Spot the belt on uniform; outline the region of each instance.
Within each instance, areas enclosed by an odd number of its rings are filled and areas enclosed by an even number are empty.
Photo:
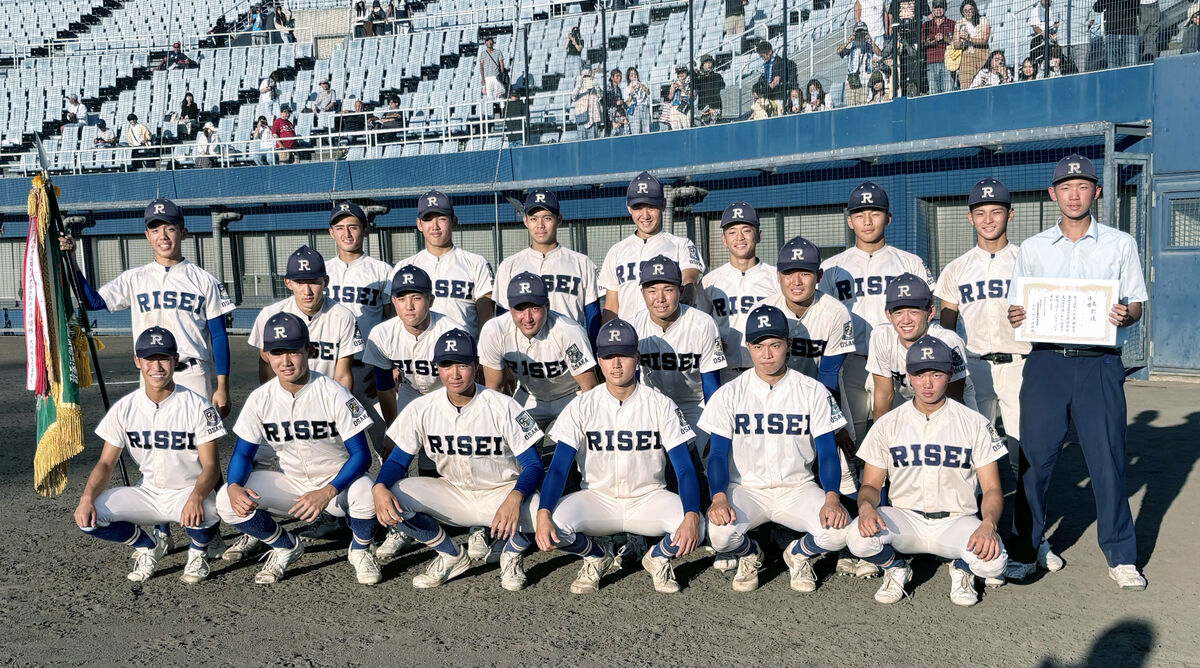
[[[1118,348],[1108,347],[1066,347],[1050,344],[1039,343],[1033,345],[1033,350],[1052,352],[1067,357],[1100,357],[1108,355],[1120,355],[1122,351]]]
[[[200,364],[200,360],[193,358],[187,359],[182,359],[178,361],[175,367],[175,371],[183,371],[189,368]]]
[[[1007,364],[1026,357],[1026,355],[1021,354],[999,353],[989,353],[979,357],[981,360],[996,364]]]
[[[927,519],[935,520],[940,519],[944,519],[950,517],[952,513],[943,511],[939,512],[927,512],[916,510],[911,511]]]

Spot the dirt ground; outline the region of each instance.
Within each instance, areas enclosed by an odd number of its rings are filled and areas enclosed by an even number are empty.
[[[566,591],[578,566],[573,558],[538,553],[526,560],[531,587],[517,594],[500,589],[497,566],[480,566],[437,590],[415,591],[409,582],[430,557],[425,551],[401,555],[383,566],[385,581],[372,589],[355,583],[341,543],[316,542],[278,586],[254,586],[255,562],[214,562],[214,575],[198,587],[179,582],[186,549],[178,548],[164,559],[156,577],[138,586],[123,578],[130,565],[127,548],[85,538],[70,517],[100,444],[91,433],[103,412],[97,389],[83,391],[88,448],[71,462],[67,491],[56,499],[43,499],[32,491],[33,419],[31,395],[23,390],[23,339],[3,336],[0,346],[0,433],[8,435],[0,455],[0,491],[10,510],[1,523],[8,541],[0,552],[1,624],[5,665],[49,664],[418,665],[796,665],[1085,666],[1200,665],[1200,593],[1192,571],[1200,545],[1195,517],[1200,509],[1200,383],[1129,383],[1128,487],[1148,590],[1124,593],[1109,580],[1096,542],[1093,499],[1080,449],[1068,446],[1052,489],[1052,543],[1069,564],[1061,573],[1040,573],[1031,583],[988,590],[975,608],[960,609],[949,602],[947,569],[928,559],[916,559],[912,597],[889,607],[872,601],[878,582],[832,576],[832,559],[819,564],[820,589],[811,595],[792,592],[776,549],[760,590],[749,595],[732,593],[727,576],[708,568],[710,557],[694,557],[676,569],[684,590],[673,597],[655,594],[640,568],[607,577],[598,595],[577,598]],[[113,400],[137,387],[127,336],[108,336],[102,360]],[[233,340],[235,411],[256,381],[253,352],[240,337]]]

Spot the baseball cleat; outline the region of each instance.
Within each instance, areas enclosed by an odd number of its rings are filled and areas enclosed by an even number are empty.
[[[127,574],[127,579],[134,582],[141,582],[148,579],[154,574],[158,561],[165,555],[169,548],[167,541],[163,539],[159,533],[152,531],[151,536],[154,541],[154,546],[147,548],[136,548],[134,554],[135,564],[133,570]]]
[[[1046,539],[1043,539],[1039,546],[1037,557],[1037,565],[1050,572],[1057,572],[1063,569],[1066,565],[1064,560],[1057,554],[1052,551],[1050,545]]]
[[[812,566],[813,559],[792,551],[799,541],[794,541],[783,550],[783,559],[789,569],[790,585],[793,590],[804,593],[813,593],[817,588],[817,579]]]
[[[187,584],[196,584],[206,579],[210,573],[210,568],[207,559],[209,554],[204,550],[200,550],[193,548],[189,548],[186,565],[180,579]]]
[[[488,557],[491,547],[486,535],[487,529],[483,527],[473,527],[470,532],[467,543],[467,553],[471,560],[482,561]]]
[[[883,582],[873,597],[877,602],[888,604],[896,603],[906,595],[905,586],[911,579],[911,570],[906,565],[883,569]]]
[[[882,570],[879,566],[864,559],[858,559],[855,568],[855,576],[862,579],[870,579],[878,577],[882,574]]]
[[[1006,567],[1005,578],[1016,582],[1022,582],[1035,572],[1037,567],[1036,563],[1025,563],[1009,560]]]
[[[835,571],[836,575],[843,576],[857,576],[857,568],[859,560],[850,556],[840,556],[837,560]]]
[[[613,554],[610,544],[599,543],[603,553],[596,557],[583,557],[581,566],[576,578],[570,586],[570,592],[574,594],[584,594],[597,592],[601,578],[613,563]]]
[[[457,554],[453,555],[438,552],[434,560],[430,562],[425,573],[416,575],[413,579],[413,587],[420,589],[435,588],[456,577],[466,572],[471,567],[471,558],[466,550],[460,547]]]
[[[954,604],[967,607],[975,605],[978,601],[978,594],[975,588],[975,575],[950,564],[949,571],[951,580],[950,599]]]
[[[214,559],[219,559],[227,548],[227,546],[223,538],[220,533],[216,533],[212,539],[206,546],[206,558],[211,560]]]
[[[1145,589],[1147,585],[1147,581],[1139,572],[1136,566],[1132,564],[1122,564],[1109,568],[1109,575],[1123,590],[1140,591]]]
[[[376,548],[375,553],[376,559],[383,560],[389,559],[406,550],[412,547],[415,541],[395,528],[396,527],[390,527],[383,542]]]
[[[258,584],[273,584],[283,579],[286,568],[304,554],[304,544],[297,538],[293,536],[294,547],[290,548],[271,548],[266,555],[266,562],[262,568],[254,577],[254,582]]]
[[[672,565],[668,557],[654,557],[652,551],[647,551],[640,561],[644,568],[651,576],[655,591],[666,594],[676,593],[681,590],[674,576]]]
[[[984,577],[984,585],[989,588],[997,588],[1005,585],[1007,581],[1003,574],[997,577]]]
[[[351,548],[348,552],[348,561],[354,567],[357,583],[365,585],[374,585],[379,583],[382,579],[381,571],[374,555],[367,549],[355,550]]]
[[[750,592],[756,590],[759,586],[759,571],[765,557],[761,547],[756,546],[756,552],[736,559],[737,570],[732,580],[732,589],[737,592]]]
[[[344,527],[343,520],[322,510],[318,518],[295,534],[300,537],[311,540],[318,540],[331,539],[343,531]]]
[[[719,552],[714,555],[712,567],[716,570],[724,573],[739,569],[741,564],[741,560],[730,553]]]
[[[265,548],[264,544],[258,539],[243,533],[221,555],[221,559],[228,561],[238,561],[246,557],[251,556]]]
[[[527,579],[523,567],[523,555],[516,552],[504,551],[500,557],[500,572],[501,586],[507,591],[520,591],[527,585]]]

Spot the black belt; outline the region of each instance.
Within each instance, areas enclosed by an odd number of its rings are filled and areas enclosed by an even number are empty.
[[[352,357],[352,361],[351,363],[352,367],[364,367],[365,365],[363,361],[359,359],[353,359]]]
[[[1051,352],[1067,357],[1100,357],[1108,355],[1115,355],[1120,356],[1122,351],[1118,348],[1106,347],[1067,347],[1051,344],[1038,343],[1033,345],[1033,350]]]
[[[941,512],[927,512],[916,510],[911,511],[922,516],[927,519],[935,520],[940,519],[944,519],[950,517],[952,513],[943,511]]]
[[[1004,364],[1011,363],[1019,359],[1023,359],[1027,356],[1022,354],[998,353],[989,353],[979,357],[981,360],[997,364]]]
[[[175,371],[183,371],[193,366],[200,364],[200,360],[193,358],[188,359],[183,359],[178,361],[175,367]]]

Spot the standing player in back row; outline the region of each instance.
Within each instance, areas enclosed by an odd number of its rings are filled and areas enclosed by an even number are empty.
[[[823,273],[819,286],[822,292],[840,300],[851,312],[855,337],[855,351],[847,357],[842,367],[842,387],[849,404],[847,408],[853,421],[855,436],[861,442],[871,415],[870,376],[866,369],[871,333],[874,327],[889,323],[884,307],[886,285],[898,275],[908,272],[919,276],[932,288],[934,283],[931,273],[918,256],[886,244],[885,228],[891,221],[890,207],[886,191],[867,180],[852,191],[847,204],[847,225],[855,235],[855,245],[823,262],[821,266]]]
[[[676,262],[682,271],[682,289],[681,302],[695,305],[695,291],[705,267],[697,248],[691,240],[664,231],[662,219],[664,200],[662,184],[647,172],[642,172],[627,186],[626,207],[636,227],[634,234],[620,241],[609,249],[600,271],[599,286],[606,291],[603,318],[606,321],[616,317],[631,322],[635,314],[645,309],[645,303],[640,294],[639,271],[641,264],[652,257],[662,255]]]
[[[524,224],[530,235],[530,246],[507,257],[497,267],[494,285],[494,296],[498,309],[513,309],[507,298],[508,286],[513,277],[523,272],[529,272],[540,277],[544,283],[550,310],[566,316],[580,324],[588,334],[589,341],[593,339],[600,323],[599,291],[597,286],[598,270],[590,257],[559,245],[557,234],[562,221],[558,199],[552,191],[536,189],[529,192],[524,203]]]
[[[450,198],[439,191],[430,191],[418,199],[416,226],[421,233],[425,246],[423,250],[399,262],[389,278],[394,277],[400,267],[412,265],[424,270],[431,279],[435,301],[432,309],[464,325],[472,336],[477,337],[482,325],[494,315],[493,288],[493,272],[489,263],[480,255],[465,250],[453,244],[453,233],[458,223]]]

